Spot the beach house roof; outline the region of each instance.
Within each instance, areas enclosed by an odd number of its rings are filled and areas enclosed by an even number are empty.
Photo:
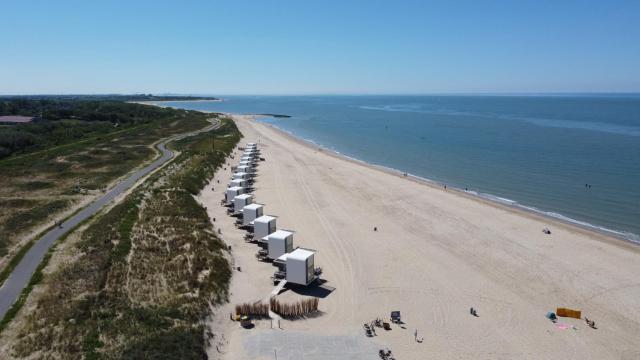
[[[254,221],[267,223],[268,222],[276,219],[276,217],[268,215],[264,215],[255,219]]]
[[[251,210],[255,210],[264,206],[265,205],[257,203],[253,203],[248,205],[247,205],[243,208],[246,209]]]
[[[267,235],[270,237],[276,238],[283,239],[289,236],[294,234],[294,232],[292,231],[284,230],[280,229],[282,230],[277,230],[271,234]]]
[[[308,249],[300,248],[295,249],[295,250],[288,254],[288,258],[296,260],[306,261],[306,259],[313,255],[315,251]]]

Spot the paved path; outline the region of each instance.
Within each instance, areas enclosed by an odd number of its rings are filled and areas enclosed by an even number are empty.
[[[55,241],[82,222],[98,212],[115,198],[135,185],[138,180],[147,175],[173,158],[175,154],[165,147],[167,143],[200,133],[218,128],[221,124],[219,120],[214,120],[210,126],[197,131],[170,137],[157,145],[157,149],[163,154],[157,159],[147,166],[137,171],[129,177],[118,184],[101,197],[94,201],[64,222],[61,227],[57,227],[49,231],[32,246],[0,288],[0,319],[4,318],[6,313],[18,298],[23,288],[27,285],[36,269],[49,249]]]

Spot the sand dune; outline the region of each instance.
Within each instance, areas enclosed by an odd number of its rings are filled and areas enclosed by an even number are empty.
[[[230,169],[220,172],[201,196],[223,237],[232,246],[235,264],[242,269],[234,272],[230,305],[217,310],[214,323],[218,332],[209,355],[231,359],[261,358],[273,360],[275,348],[279,359],[377,359],[377,348],[389,347],[398,359],[511,359],[515,358],[536,359],[579,358],[584,359],[640,359],[640,256],[636,246],[544,218],[415,181],[321,151],[266,125],[253,122],[250,117],[235,117],[246,141],[258,142],[266,161],[260,164],[255,196],[257,201],[266,205],[266,213],[278,215],[278,228],[295,229],[294,245],[317,249],[316,264],[323,267],[328,295],[320,300],[321,315],[306,320],[282,321],[282,330],[271,330],[269,321],[260,321],[255,329],[245,330],[227,319],[233,303],[262,300],[271,292],[273,266],[255,260],[256,245],[243,243],[243,232],[235,229],[219,204],[223,190],[230,177]],[[576,329],[562,330],[545,318],[546,311],[554,311],[557,306],[577,308],[597,322],[598,330],[589,329],[581,320],[560,318],[561,323],[575,325]],[[378,337],[365,338],[361,325],[378,317],[388,317],[391,310],[401,310],[406,330],[394,325],[391,331],[378,330]],[[284,301],[296,299],[303,295],[287,290],[279,296]],[[478,310],[478,318],[469,315],[471,305]],[[551,236],[541,232],[546,225],[553,231]],[[416,328],[423,343],[413,341]]]

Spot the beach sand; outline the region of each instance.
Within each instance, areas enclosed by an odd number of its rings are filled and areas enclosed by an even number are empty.
[[[215,334],[209,353],[212,358],[240,359],[377,359],[377,350],[388,347],[398,359],[640,359],[640,253],[637,246],[593,232],[424,183],[340,157],[296,139],[268,125],[255,122],[250,116],[235,116],[245,142],[257,142],[265,160],[259,164],[254,201],[265,204],[265,214],[277,215],[277,228],[295,230],[294,246],[316,249],[315,263],[323,268],[324,287],[312,289],[320,297],[320,314],[303,320],[281,320],[281,329],[271,329],[271,320],[258,320],[255,328],[246,330],[228,319],[234,304],[266,299],[274,287],[270,278],[275,268],[254,258],[259,246],[242,241],[244,232],[235,228],[219,203],[231,175],[230,167],[220,171],[200,196],[222,237],[232,248],[234,266],[241,266],[241,271],[234,270],[229,304],[216,309],[210,323]],[[377,329],[377,337],[365,338],[362,324],[378,317],[387,319],[392,310],[401,310],[404,329],[393,323],[391,331]],[[596,321],[597,331],[586,326],[584,320],[559,318],[559,323],[576,326],[564,330],[544,317],[558,307],[581,309],[583,315]],[[304,291],[287,290],[277,297],[286,303],[303,297]],[[477,308],[479,318],[469,315],[469,307]],[[543,234],[543,227],[550,227],[552,235]],[[415,330],[423,343],[414,341]],[[228,161],[235,165],[239,156]]]

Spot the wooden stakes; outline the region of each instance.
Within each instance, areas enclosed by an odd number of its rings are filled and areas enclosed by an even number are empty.
[[[269,309],[282,317],[289,318],[303,317],[317,311],[318,311],[319,298],[307,298],[294,303],[281,303],[273,296],[268,304],[262,302],[237,304],[235,307],[235,313],[242,316],[269,317]]]

